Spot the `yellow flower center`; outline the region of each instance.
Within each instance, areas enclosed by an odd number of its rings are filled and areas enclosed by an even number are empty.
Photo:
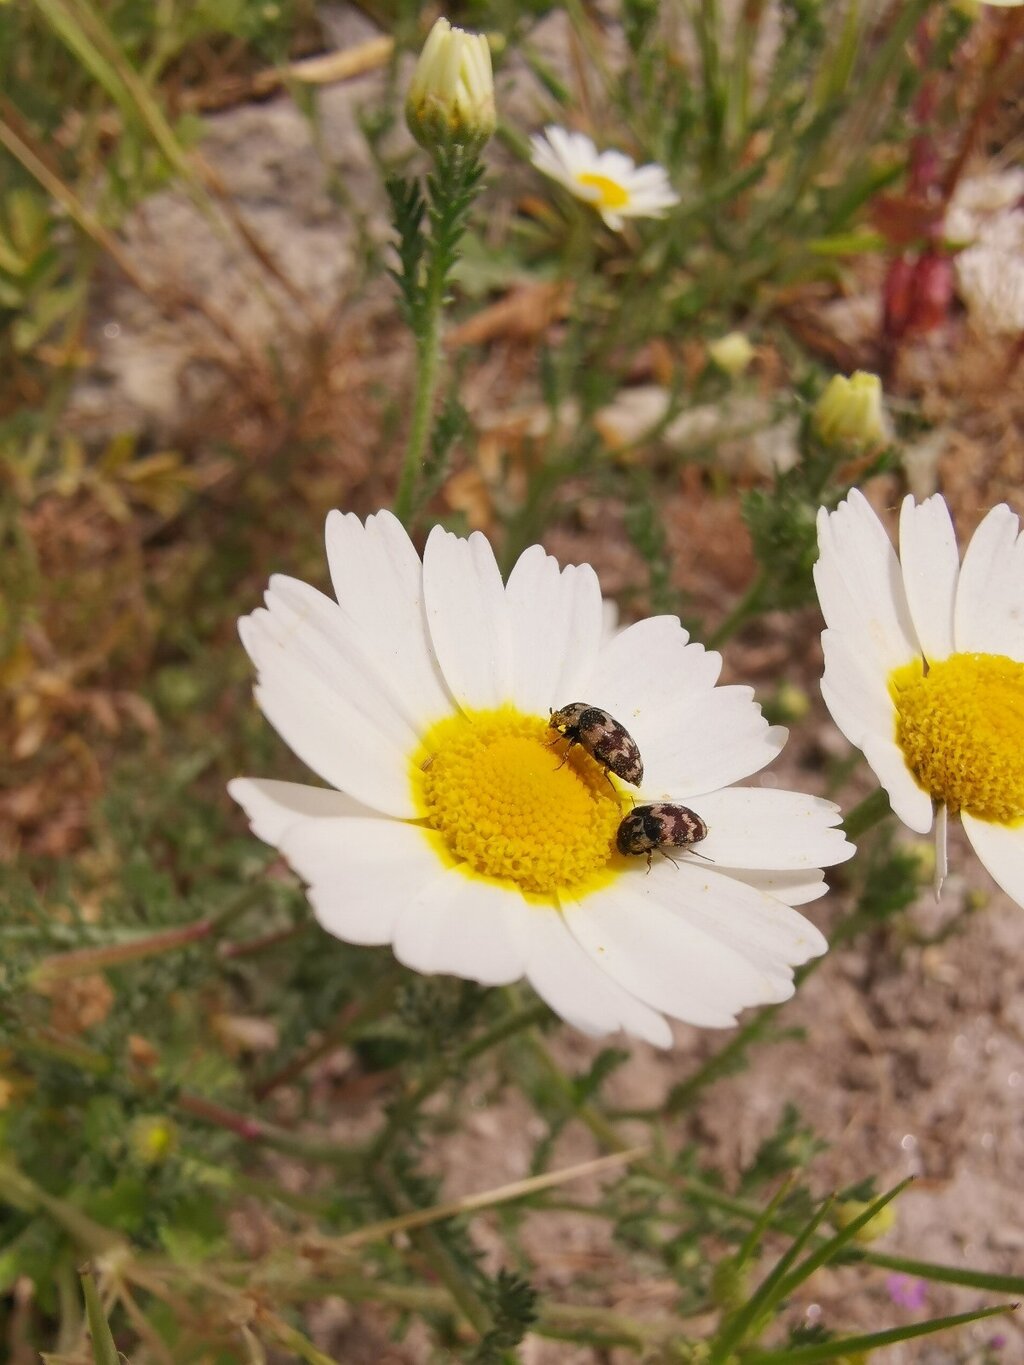
[[[413,787],[427,823],[438,832],[453,859],[467,873],[514,884],[524,893],[550,900],[559,890],[590,891],[611,879],[616,833],[623,814],[623,805],[604,769],[577,746],[567,753],[565,742],[556,740],[545,719],[505,708],[449,716],[433,725],[413,759]]]
[[[602,209],[620,209],[628,204],[630,196],[628,191],[619,183],[601,174],[586,172],[580,172],[576,177],[578,183],[584,187],[596,189],[599,195],[597,206]]]
[[[1024,665],[1004,656],[962,652],[930,666],[925,674],[917,663],[894,671],[889,680],[889,690],[897,708],[896,739],[918,784],[953,813],[963,810],[980,819],[1008,825],[1024,818]]]

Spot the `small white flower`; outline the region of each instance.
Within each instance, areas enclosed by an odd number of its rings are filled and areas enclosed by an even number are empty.
[[[819,512],[819,556],[814,579],[827,628],[822,637],[825,660],[822,695],[838,727],[865,756],[886,791],[895,814],[913,831],[924,834],[935,827],[937,888],[945,875],[947,815],[957,813],[980,860],[1009,896],[1024,905],[1024,543],[1016,516],[1003,504],[990,511],[978,527],[960,564],[955,533],[945,500],[938,494],[917,505],[909,494],[901,505],[898,558],[880,521],[862,494],[854,490],[834,513]]]
[[[703,1026],[728,1026],[746,1005],[787,999],[793,991],[792,967],[826,950],[822,934],[793,908],[825,893],[821,868],[851,856],[832,803],[794,792],[731,785],[763,768],[781,749],[786,731],[769,727],[747,687],[716,687],[722,658],[691,642],[675,617],[655,617],[610,634],[596,573],[587,565],[562,569],[538,545],[526,550],[504,584],[487,539],[432,530],[421,562],[400,523],[386,511],[362,521],[334,511],[327,522],[327,549],[336,601],[295,579],[274,576],[263,607],[241,621],[240,634],[258,672],[256,698],[276,731],[329,787],[240,778],[229,785],[259,837],[277,847],[307,885],[309,898],[322,927],[350,943],[392,945],[396,958],[412,969],[501,985],[525,977],[553,1010],[581,1030],[598,1035],[620,1028],[660,1046],[672,1042],[666,1015]],[[638,743],[645,768],[642,789],[621,789],[579,746],[568,751],[548,727],[549,711],[580,701],[606,709]],[[615,849],[618,825],[636,802],[685,802],[708,824],[701,857],[626,858]]]
[[[638,168],[631,158],[619,151],[609,150],[599,153],[594,143],[584,134],[550,125],[542,135],[532,135],[532,164],[544,174],[559,182],[577,198],[593,206],[610,229],[622,230],[625,219],[635,217],[660,217],[679,202],[679,197],[671,188],[666,171],[656,162]]]

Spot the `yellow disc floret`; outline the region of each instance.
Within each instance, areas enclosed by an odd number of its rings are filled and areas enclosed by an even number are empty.
[[[591,172],[582,172],[577,174],[577,182],[584,187],[597,190],[599,195],[597,205],[600,209],[617,210],[627,205],[630,197],[628,191],[619,183],[606,176]]]
[[[980,819],[1008,825],[1024,819],[1024,665],[1004,656],[961,652],[931,665],[925,674],[915,665],[894,671],[888,683],[897,710],[896,739],[918,784],[953,813],[963,810]]]
[[[559,890],[588,891],[611,877],[616,834],[624,805],[602,767],[577,747],[567,753],[565,743],[556,739],[545,719],[505,708],[449,716],[431,727],[413,761],[413,786],[427,822],[438,833],[456,862],[465,872],[512,883],[525,893],[548,898]]]

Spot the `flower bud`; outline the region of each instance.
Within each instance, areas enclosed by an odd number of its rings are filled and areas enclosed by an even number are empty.
[[[835,374],[826,387],[814,409],[814,426],[820,438],[830,445],[871,445],[885,443],[891,438],[882,404],[882,386],[878,376],[858,370],[850,378]]]
[[[854,1234],[854,1241],[867,1244],[886,1234],[896,1223],[896,1213],[891,1203],[884,1206]],[[839,1203],[834,1209],[834,1221],[838,1227],[844,1228],[864,1213],[869,1206],[867,1202],[855,1200],[848,1200]]]
[[[715,1265],[712,1276],[711,1295],[715,1304],[727,1312],[734,1312],[746,1302],[750,1294],[749,1272],[746,1266],[732,1257],[725,1257]]]
[[[132,1152],[142,1162],[147,1165],[159,1165],[168,1157],[177,1145],[178,1135],[177,1127],[170,1119],[155,1115],[137,1117],[129,1127],[129,1141]]]
[[[430,152],[448,146],[460,146],[479,151],[493,134],[496,124],[496,114],[490,52],[486,36],[453,28],[443,16],[435,22],[421,53],[408,93],[406,105],[407,123],[415,139]]]
[[[714,364],[732,378],[737,378],[747,369],[755,353],[754,349],[747,336],[742,332],[734,331],[708,344],[708,352]]]
[[[772,709],[779,723],[788,724],[803,720],[810,712],[811,702],[806,691],[790,682],[783,682],[778,688],[773,699]]]

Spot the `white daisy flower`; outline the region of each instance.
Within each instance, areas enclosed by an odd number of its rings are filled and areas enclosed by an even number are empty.
[[[814,576],[825,621],[823,697],[839,729],[865,756],[888,795],[894,812],[910,829],[923,834],[935,828],[937,890],[945,873],[947,816],[957,814],[981,862],[1007,894],[1024,905],[1024,543],[1016,516],[1003,504],[990,511],[978,527],[960,564],[955,533],[946,501],[938,494],[917,505],[910,494],[902,501],[898,558],[881,522],[863,495],[855,490],[834,512],[819,511],[819,557]]]
[[[577,198],[593,206],[610,229],[620,231],[625,219],[633,217],[660,217],[679,202],[679,196],[672,190],[665,169],[655,162],[638,168],[630,157],[616,150],[599,152],[592,140],[582,133],[568,131],[557,126],[549,126],[543,134],[531,136],[532,163],[539,171],[560,183]]]
[[[490,545],[479,532],[465,540],[434,527],[421,562],[402,525],[386,510],[365,521],[333,511],[327,521],[327,552],[337,602],[296,579],[274,576],[262,607],[240,622],[241,637],[257,669],[256,700],[281,737],[330,788],[258,779],[236,779],[229,787],[259,837],[278,848],[305,883],[317,919],[330,933],[355,944],[390,945],[399,961],[418,972],[451,974],[495,986],[525,977],[552,1010],[586,1033],[601,1034],[620,1028],[663,1047],[672,1043],[666,1015],[698,1025],[728,1026],[746,1005],[784,1000],[793,993],[792,967],[826,951],[821,933],[792,908],[825,893],[821,868],[851,856],[834,804],[801,793],[731,785],[763,768],[781,750],[786,731],[768,726],[748,687],[716,687],[722,658],[691,642],[675,617],[656,617],[610,633],[596,574],[588,565],[562,568],[537,545],[524,552],[504,585]],[[626,728],[639,747],[645,771],[640,788],[625,788],[580,746],[569,748],[549,727],[550,712],[580,701],[603,708]],[[626,857],[615,850],[618,827],[635,803],[684,802],[708,825],[698,857]]]

